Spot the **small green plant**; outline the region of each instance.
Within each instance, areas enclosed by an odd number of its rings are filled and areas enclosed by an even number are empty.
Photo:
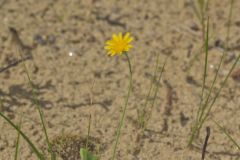
[[[86,149],[85,148],[81,148],[80,150],[80,154],[81,160],[97,160],[97,157],[90,152]]]
[[[165,68],[166,60],[161,68],[159,66],[159,54],[157,57],[155,71],[154,69],[154,73],[149,90],[147,95],[146,98],[144,105],[140,108],[138,110],[138,122],[141,129],[143,131],[146,129],[147,125],[148,122],[151,117],[152,111],[153,108],[156,100],[157,94],[159,90],[160,84],[160,80],[161,80],[164,69]],[[150,105],[148,107],[148,105],[150,101]]]

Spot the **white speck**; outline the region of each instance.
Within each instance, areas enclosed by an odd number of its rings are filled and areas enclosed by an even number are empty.
[[[69,56],[72,57],[74,53],[73,52],[69,52]]]
[[[214,67],[214,65],[210,65],[210,68],[213,69]]]

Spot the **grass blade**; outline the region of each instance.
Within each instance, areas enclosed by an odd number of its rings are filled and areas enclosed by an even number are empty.
[[[56,157],[53,151],[52,152],[52,147],[48,137],[46,126],[44,121],[44,117],[43,112],[41,109],[41,106],[39,101],[37,97],[37,87],[36,89],[31,79],[27,68],[25,64],[25,62],[23,62],[23,64],[24,70],[26,74],[28,79],[29,85],[30,86],[32,90],[32,94],[34,103],[37,107],[37,109],[39,113],[43,129],[45,135],[46,141],[48,145],[48,150],[51,154],[51,160],[56,160]],[[20,38],[16,29],[14,28],[9,28],[9,30],[11,34],[12,38],[12,42],[13,42],[16,48],[17,52],[19,55],[21,59],[23,59],[24,49],[24,45]]]
[[[226,130],[226,129],[219,124],[219,123],[212,119],[212,120],[220,129],[229,139],[238,149],[239,150],[240,150],[240,146],[232,137]]]
[[[19,149],[20,141],[20,134],[18,131],[16,144],[15,153],[14,160],[18,160]],[[22,121],[22,117],[21,117],[18,127],[20,129],[21,129]]]
[[[31,141],[21,130],[20,128],[19,130],[19,127],[15,125],[12,121],[3,114],[1,113],[3,112],[0,112],[0,116],[4,119],[18,132],[26,141],[30,146],[32,149],[32,150],[35,154],[40,160],[45,160],[45,159],[42,153],[39,152],[39,151]],[[0,105],[3,106],[2,101],[0,98]]]

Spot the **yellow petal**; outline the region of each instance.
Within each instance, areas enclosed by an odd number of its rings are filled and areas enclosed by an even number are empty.
[[[104,44],[109,45],[113,45],[115,43],[111,41],[113,40],[109,40]]]
[[[131,37],[127,39],[127,43],[129,43],[133,41],[133,38]]]
[[[120,40],[124,39],[122,37],[122,33],[121,31],[118,35],[119,40]]]
[[[115,34],[113,34],[113,41],[117,42],[118,40],[118,36]]]
[[[127,32],[124,37],[123,40],[126,41],[129,37],[130,33],[128,32]]]

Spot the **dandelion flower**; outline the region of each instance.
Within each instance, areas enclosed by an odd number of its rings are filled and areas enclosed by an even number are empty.
[[[114,34],[113,33],[112,39],[107,41],[106,44],[105,48],[108,52],[108,53],[110,56],[121,55],[125,52],[128,52],[132,47],[133,46],[129,43],[133,41],[133,37],[131,37],[129,32],[128,32],[123,36],[121,32],[118,35]]]

